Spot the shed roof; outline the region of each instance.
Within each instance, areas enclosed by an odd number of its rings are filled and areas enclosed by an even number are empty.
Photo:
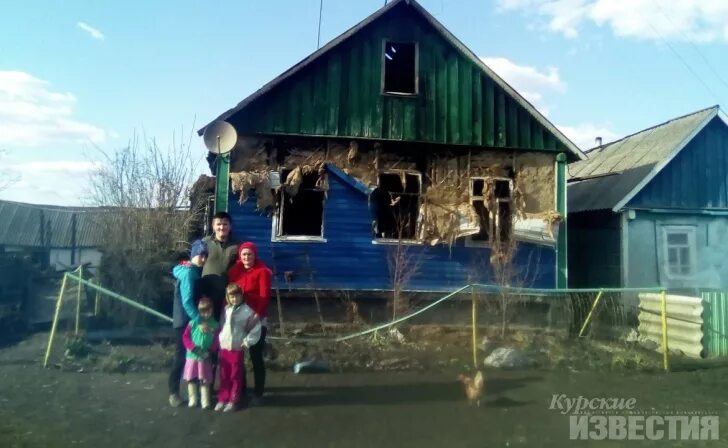
[[[573,213],[592,210],[611,209],[616,212],[620,209],[645,185],[688,143],[717,115],[725,120],[717,105],[668,121],[588,151],[586,160],[577,161],[568,166],[568,212]]]
[[[76,218],[76,247],[98,247],[102,240],[103,231],[102,226],[92,217],[97,215],[98,209],[94,208],[74,207],[66,207],[30,204],[10,201],[0,200],[0,245],[28,247],[44,247],[41,238],[41,217],[46,226],[48,246],[55,248],[70,248],[72,244],[72,222],[74,214]]]

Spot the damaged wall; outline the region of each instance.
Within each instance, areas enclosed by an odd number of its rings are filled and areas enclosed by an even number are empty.
[[[545,231],[553,241],[553,228],[560,218],[555,209],[555,157],[549,153],[515,153],[511,151],[461,149],[435,152],[438,148],[426,148],[392,142],[347,141],[328,139],[241,137],[231,155],[232,191],[239,194],[239,203],[247,201],[248,190],[261,191],[256,196],[256,206],[260,212],[270,214],[275,211],[277,188],[285,188],[288,195],[295,196],[304,174],[317,173],[319,177],[316,186],[326,192],[328,188],[324,163],[329,162],[373,189],[377,186],[379,172],[386,170],[405,170],[422,172],[422,191],[417,234],[420,239],[431,244],[445,243],[451,246],[459,238],[477,233],[480,228],[478,216],[470,201],[470,177],[496,177],[513,179],[512,201],[516,238],[524,225],[537,233]],[[291,170],[286,179],[271,179],[271,171],[278,171],[285,168]],[[489,209],[494,210],[492,182],[485,193],[490,198]]]

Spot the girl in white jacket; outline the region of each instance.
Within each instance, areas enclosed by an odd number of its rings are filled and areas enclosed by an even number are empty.
[[[258,342],[261,332],[261,326],[259,317],[245,302],[242,292],[237,284],[231,283],[226,290],[226,297],[227,305],[221,314],[221,328],[219,336],[220,349],[219,358],[220,383],[218,393],[218,402],[214,410],[228,412],[238,409],[245,374],[244,357],[245,351]]]

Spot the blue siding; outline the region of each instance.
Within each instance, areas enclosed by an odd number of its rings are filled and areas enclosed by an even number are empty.
[[[260,257],[274,270],[274,282],[278,287],[364,290],[391,289],[391,285],[387,256],[397,246],[372,243],[372,217],[369,211],[367,196],[334,175],[330,175],[328,196],[324,209],[324,236],[328,242],[271,242],[272,218],[260,215],[255,209],[255,200],[252,194],[245,204],[238,204],[237,195],[231,195],[228,210],[232,217],[234,235],[241,240],[249,240],[258,244]],[[456,288],[471,282],[492,283],[491,275],[487,266],[490,255],[489,249],[464,247],[461,241],[451,249],[446,246],[408,246],[408,253],[419,262],[419,269],[405,288],[409,290],[444,291]],[[516,266],[522,275],[524,286],[551,288],[555,286],[555,249],[522,243],[516,256]],[[283,280],[285,271],[294,272],[290,285]]]
[[[728,238],[728,217],[708,216],[692,214],[654,213],[639,211],[635,219],[628,222],[628,231],[629,245],[627,277],[625,287],[649,287],[660,286],[677,289],[709,288],[722,289],[728,288]],[[666,226],[680,226],[694,229],[695,238],[694,257],[694,274],[687,278],[671,278],[668,274],[663,232]]]
[[[629,202],[626,208],[721,209],[728,209],[728,127],[717,116],[700,132],[689,143],[664,169]]]

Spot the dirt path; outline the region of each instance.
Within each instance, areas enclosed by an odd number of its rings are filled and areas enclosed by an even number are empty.
[[[728,446],[728,395],[726,391],[728,368],[669,374],[625,374],[558,371],[488,372],[486,399],[482,408],[468,406],[454,372],[418,372],[297,375],[277,371],[270,375],[270,392],[265,406],[226,414],[166,406],[166,376],[163,372],[112,374],[67,372],[39,367],[43,351],[42,334],[0,351],[0,447],[220,447],[260,445],[266,447],[370,447],[599,446],[646,446],[638,442],[610,441],[569,441],[569,418],[548,407],[554,393],[571,396],[636,398],[636,409],[652,412],[705,412],[721,417],[721,440],[713,442],[656,440],[651,446]]]

